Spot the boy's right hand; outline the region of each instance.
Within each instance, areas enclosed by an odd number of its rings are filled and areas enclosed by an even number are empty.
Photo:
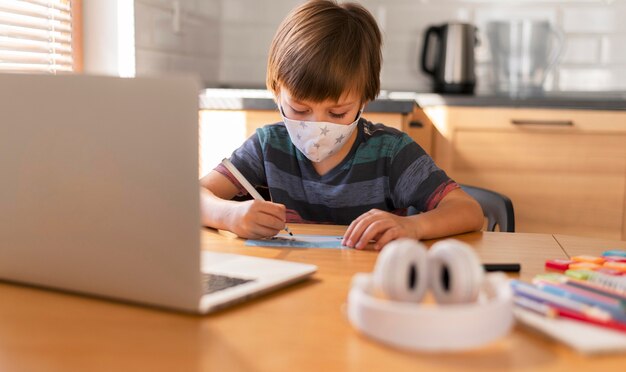
[[[284,205],[266,201],[254,200],[238,202],[230,212],[228,220],[229,230],[234,233],[243,238],[257,238],[270,237],[275,235],[285,228],[286,214],[286,208]]]

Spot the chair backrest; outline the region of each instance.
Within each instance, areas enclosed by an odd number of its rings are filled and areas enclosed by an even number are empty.
[[[515,228],[514,211],[512,202],[507,196],[490,190],[478,187],[466,185],[461,185],[462,189],[471,196],[478,201],[482,208],[484,214],[488,221],[488,231],[495,231],[496,224],[498,226],[501,232],[514,232]]]

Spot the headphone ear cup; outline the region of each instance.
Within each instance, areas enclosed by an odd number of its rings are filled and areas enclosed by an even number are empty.
[[[428,271],[427,273],[428,255],[425,246],[416,240],[410,239],[398,239],[387,244],[380,253],[375,266],[373,277],[375,290],[382,293],[390,299],[398,301],[404,301],[417,302],[422,299],[428,287]]]
[[[477,255],[470,246],[457,240],[452,239],[448,239],[434,243],[428,253],[429,265],[429,285],[437,302],[442,304],[451,303],[461,303],[476,301],[484,276],[484,270]]]

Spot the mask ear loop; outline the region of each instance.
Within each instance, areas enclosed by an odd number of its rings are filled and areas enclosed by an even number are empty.
[[[359,110],[355,119],[353,122],[355,121],[359,121],[363,113],[365,108],[365,104],[363,104]]]
[[[280,115],[284,118],[286,118],[286,116],[285,116],[283,108],[281,104],[277,103],[277,104],[279,111]]]
[[[362,114],[364,110],[365,105],[364,107],[364,105],[362,106],[361,107],[357,113],[357,114],[354,121],[352,122],[360,120]]]
[[[284,110],[280,99],[281,99],[282,96],[279,92],[279,94],[274,96],[274,101],[276,104],[279,111],[279,113],[283,119],[287,118],[284,112]]]

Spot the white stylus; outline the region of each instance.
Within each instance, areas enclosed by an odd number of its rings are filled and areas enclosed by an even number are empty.
[[[250,183],[228,159],[224,158],[222,161],[222,163],[231,173],[254,199],[257,200],[265,201],[265,200]],[[291,236],[294,234],[289,230],[287,226],[283,229]]]

